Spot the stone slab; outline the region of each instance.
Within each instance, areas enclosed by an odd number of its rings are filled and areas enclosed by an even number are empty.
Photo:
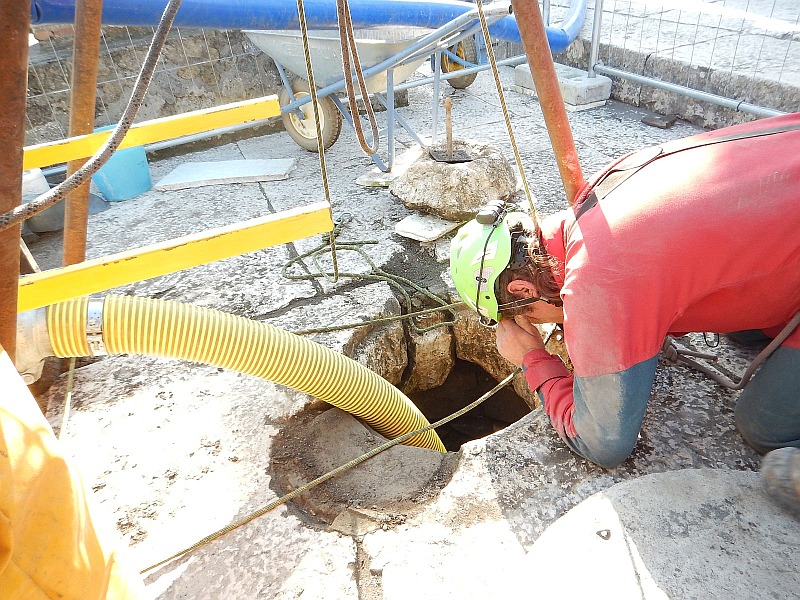
[[[412,214],[402,220],[395,225],[395,231],[398,235],[422,242],[431,242],[436,240],[458,227],[459,223],[438,218],[430,215]]]
[[[356,184],[366,187],[384,188],[389,186],[392,181],[400,175],[395,171],[384,172],[380,168],[376,167],[356,179]]]
[[[411,164],[418,159],[421,149],[416,146],[400,154],[395,160],[389,171],[383,171],[376,166],[369,171],[359,176],[356,180],[356,184],[365,187],[384,188],[388,187],[394,180],[405,172]]]
[[[555,68],[561,92],[566,105],[576,108],[585,108],[604,105],[611,94],[611,79],[600,75],[590,78],[586,71],[556,63]],[[531,90],[535,90],[529,64],[520,64],[514,70],[514,82],[517,86]]]
[[[586,499],[546,529],[526,556],[519,571],[526,573],[536,571],[548,574],[538,580],[537,593],[540,597],[576,598],[656,599],[675,598],[788,598],[791,590],[800,590],[800,558],[796,546],[800,533],[800,522],[781,512],[764,494],[757,474],[720,469],[689,469],[650,475],[615,485]]]
[[[177,167],[156,183],[155,190],[176,190],[221,184],[242,183],[252,183],[281,180],[285,180],[296,167],[296,159],[248,159],[240,160],[184,163]]]

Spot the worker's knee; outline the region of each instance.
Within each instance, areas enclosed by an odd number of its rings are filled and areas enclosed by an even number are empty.
[[[658,358],[655,356],[622,372],[585,378],[576,377],[573,390],[574,396],[573,426],[578,436],[568,442],[576,452],[602,467],[611,468],[618,466],[628,458],[636,444],[648,401]],[[591,404],[586,402],[586,398],[592,398]]]
[[[637,441],[638,430],[631,435],[625,435],[609,436],[606,432],[601,436],[593,436],[589,430],[586,435],[582,434],[577,438],[565,440],[573,451],[601,467],[608,469],[614,468],[620,465],[630,456]]]
[[[609,469],[617,467],[627,460],[633,451],[635,444],[606,444],[605,446],[594,451],[587,458],[596,464],[604,468]]]
[[[800,349],[781,347],[773,353],[741,394],[737,403],[735,411],[736,424],[739,431],[744,438],[753,448],[762,453],[778,448],[790,446],[800,446]]]

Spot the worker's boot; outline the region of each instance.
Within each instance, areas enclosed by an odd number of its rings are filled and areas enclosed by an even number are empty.
[[[772,499],[800,520],[800,448],[787,447],[774,450],[765,455],[762,461],[760,473],[765,485],[766,490]]]

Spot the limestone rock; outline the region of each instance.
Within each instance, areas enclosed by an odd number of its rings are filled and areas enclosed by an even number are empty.
[[[408,354],[410,375],[402,387],[404,392],[410,393],[432,389],[442,385],[455,364],[455,357],[453,335],[448,327],[438,327],[419,334],[409,327],[409,341]],[[442,313],[435,313],[424,318],[418,319],[417,325],[424,328],[443,321]]]
[[[466,308],[457,312],[458,317],[453,327],[456,341],[456,357],[477,364],[498,381],[508,376],[514,370],[514,365],[509,362],[498,353],[495,342],[495,331],[480,324],[476,314]],[[520,372],[513,381],[514,390],[526,403],[532,409],[540,405],[537,395],[529,389],[524,377]]]
[[[351,357],[359,362],[385,379],[393,385],[398,385],[406,368],[408,359],[406,342],[403,327],[398,321],[372,330],[355,346]]]
[[[399,384],[408,363],[408,357],[405,337],[403,333],[403,326],[398,323],[391,323],[373,330],[357,345],[351,357],[379,375],[393,385]]]
[[[508,571],[521,575],[518,584],[523,586],[530,567],[549,574],[536,589],[540,597],[557,597],[565,600],[592,597],[612,597],[616,599],[721,598],[789,598],[800,583],[800,559],[792,549],[800,532],[800,522],[777,511],[763,495],[757,474],[707,468],[652,474],[614,485],[589,497],[546,529],[517,568]],[[582,576],[566,589],[562,581],[574,574],[574,564],[584,565]]]
[[[343,353],[364,365],[394,385],[400,383],[408,361],[406,340],[402,324],[398,321],[385,324],[371,325],[359,328],[353,331],[343,348]],[[378,285],[362,288],[353,300],[353,304],[360,306],[359,310],[350,311],[355,319],[367,321],[401,314],[400,304],[390,292],[387,284],[382,283]],[[366,301],[370,306],[365,310],[359,303]]]
[[[473,218],[478,209],[490,201],[511,196],[516,190],[516,178],[510,164],[498,149],[490,145],[466,140],[455,140],[454,149],[463,150],[473,158],[472,162],[458,163],[436,162],[423,149],[419,150],[420,157],[390,184],[389,189],[407,208],[429,213],[455,222]]]
[[[545,342],[545,349],[551,354],[559,356],[567,368],[571,372],[575,370],[570,359],[564,338],[563,331],[560,330],[556,324],[546,324],[540,327],[540,331],[542,331]]]

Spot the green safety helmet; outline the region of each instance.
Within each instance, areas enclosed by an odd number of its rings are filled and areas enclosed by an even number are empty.
[[[508,267],[512,257],[514,243],[509,225],[521,222],[528,225],[532,223],[529,215],[519,212],[506,212],[503,208],[495,211],[494,218],[486,218],[485,211],[481,211],[476,218],[462,227],[451,242],[450,266],[452,279],[463,302],[482,317],[495,321],[500,320],[500,315],[496,286],[500,274]]]

